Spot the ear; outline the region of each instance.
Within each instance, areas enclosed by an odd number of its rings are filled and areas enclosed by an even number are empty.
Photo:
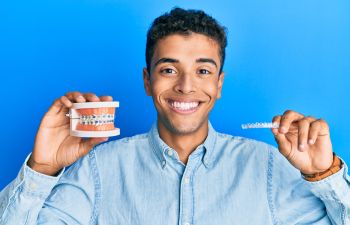
[[[224,81],[224,74],[225,76],[224,72],[221,72],[220,76],[219,74],[218,87],[217,98],[218,100],[221,96],[222,88]]]
[[[151,96],[152,94],[151,89],[150,78],[150,74],[148,72],[147,68],[143,68],[143,74],[144,88],[147,96]]]

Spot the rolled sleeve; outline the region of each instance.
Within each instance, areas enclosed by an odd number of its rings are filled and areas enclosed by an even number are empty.
[[[341,202],[345,199],[349,199],[350,201],[350,178],[348,174],[348,168],[344,161],[342,159],[343,163],[343,166],[341,170],[340,170],[336,173],[322,180],[314,182],[310,182],[306,181],[310,187],[312,192],[318,197],[321,199],[328,200],[333,200]]]
[[[342,159],[343,165],[341,170],[334,174],[322,180],[314,182],[309,182],[305,180],[310,188],[311,192],[317,197],[322,200],[326,207],[329,218],[332,222],[332,224],[350,224],[350,178],[348,174],[348,167]]]
[[[36,172],[28,166],[27,167],[27,162],[29,158],[29,155],[21,169],[20,174],[19,172],[19,177],[22,178],[22,191],[27,194],[37,196],[45,199],[50,193],[52,189],[57,183],[60,178],[64,172],[65,168],[64,170],[63,168],[57,176],[50,176]]]
[[[64,172],[64,168],[57,176],[50,176],[43,174],[37,172],[33,170],[27,165],[30,155],[28,155],[19,172],[16,178],[0,192],[0,224],[25,224],[27,219],[29,211],[34,212],[39,212],[45,200],[50,194],[55,185],[56,185]]]

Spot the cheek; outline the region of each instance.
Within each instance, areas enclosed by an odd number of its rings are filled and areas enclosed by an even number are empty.
[[[158,78],[156,77],[152,80],[151,85],[153,98],[158,100],[161,95],[168,90],[171,89],[173,84],[172,83],[170,80],[166,79]]]
[[[206,81],[201,84],[201,88],[210,98],[215,100],[217,96],[218,90],[218,82],[216,81]]]

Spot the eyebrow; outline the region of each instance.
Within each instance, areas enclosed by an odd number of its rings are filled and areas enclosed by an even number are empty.
[[[163,63],[178,63],[179,61],[179,60],[172,58],[160,58],[154,65],[155,67],[160,64]],[[209,63],[213,64],[216,68],[217,66],[216,62],[213,59],[209,58],[200,58],[195,61],[198,63]]]
[[[217,65],[215,61],[213,59],[209,58],[200,58],[196,60],[196,62],[203,63],[210,63],[213,64],[216,68],[217,66]]]
[[[171,58],[160,58],[154,65],[155,68],[158,64],[165,63],[178,63],[179,61],[179,60]]]

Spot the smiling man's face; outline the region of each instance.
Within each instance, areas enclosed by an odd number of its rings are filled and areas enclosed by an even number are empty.
[[[158,41],[151,62],[150,77],[145,67],[144,72],[144,82],[147,95],[152,96],[158,115],[159,122],[168,130],[173,133],[184,135],[190,134],[207,125],[208,117],[209,113],[213,107],[215,102],[221,95],[224,73],[219,74],[221,63],[220,64],[219,46],[216,41],[204,35],[195,33],[186,36],[177,34],[170,35]]]

